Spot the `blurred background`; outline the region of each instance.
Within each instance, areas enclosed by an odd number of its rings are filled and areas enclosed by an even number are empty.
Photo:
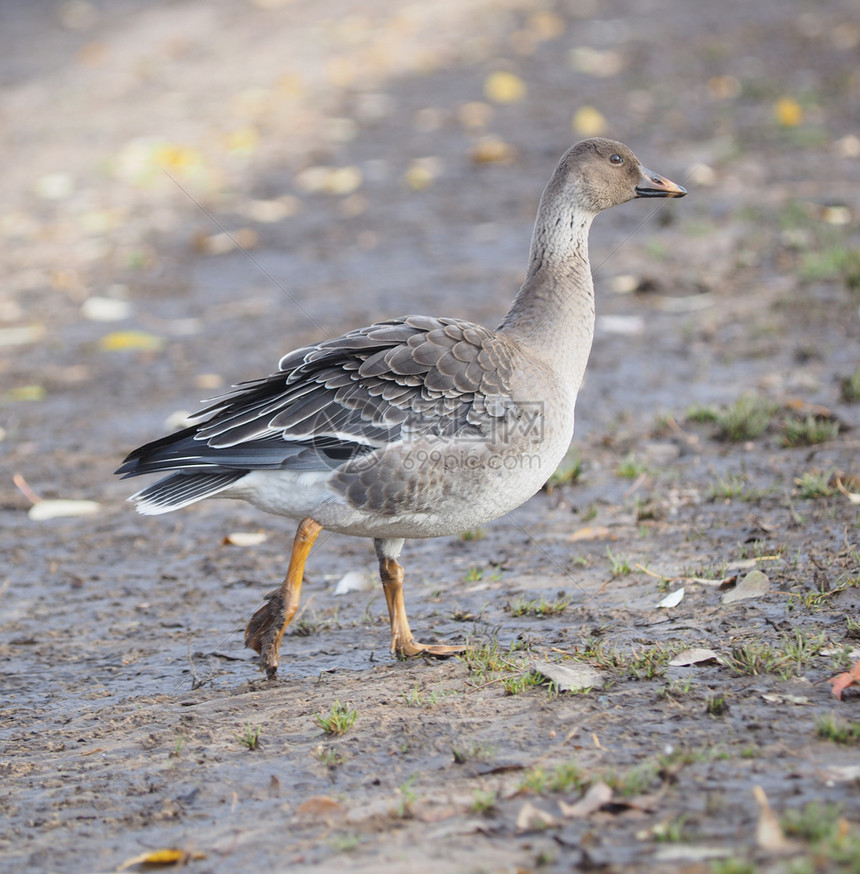
[[[110,491],[108,465],[225,385],[272,370],[279,356],[297,345],[387,316],[419,311],[497,323],[522,277],[537,199],[560,153],[574,140],[601,133],[627,142],[650,168],[688,186],[692,196],[654,214],[640,203],[603,215],[594,229],[592,259],[601,295],[595,370],[611,378],[622,407],[635,413],[643,392],[625,390],[644,369],[653,376],[646,409],[672,404],[679,379],[704,401],[715,399],[739,377],[712,371],[742,346],[746,361],[741,380],[762,378],[761,361],[773,353],[771,298],[808,300],[810,283],[823,282],[851,309],[843,288],[858,283],[857,218],[860,153],[860,27],[853,2],[776,0],[691,5],[680,0],[441,0],[431,3],[265,0],[66,0],[0,4],[0,151],[5,169],[0,217],[0,365],[3,450],[51,490],[56,475]],[[582,397],[581,433],[617,414],[588,399],[592,381]],[[59,450],[65,460],[47,477],[32,468]],[[648,307],[674,319],[648,327]],[[684,353],[668,367],[660,348]]]

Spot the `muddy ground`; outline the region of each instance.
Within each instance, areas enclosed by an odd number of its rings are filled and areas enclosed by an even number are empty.
[[[843,492],[860,493],[858,382],[860,264],[860,27],[852,1],[691,4],[681,0],[388,2],[28,2],[0,10],[0,104],[4,182],[0,295],[2,504],[0,612],[0,871],[110,872],[151,850],[177,848],[193,872],[273,871],[857,871],[860,864],[859,693],[836,701],[827,680],[850,665],[858,640],[858,506]],[[591,236],[599,321],[567,474],[512,515],[462,537],[406,544],[407,602],[418,638],[474,644],[474,658],[400,663],[389,656],[386,608],[379,586],[333,594],[345,574],[374,575],[367,541],[321,536],[308,565],[302,615],[284,641],[279,679],[266,683],[242,641],[245,622],[284,573],[293,525],[239,504],[213,502],[159,518],[136,517],[112,471],[127,452],[230,383],[271,371],[281,354],[314,338],[410,311],[498,322],[523,273],[537,197],[560,152],[592,129],[629,142],[646,164],[691,189],[683,202],[628,204],[598,218]],[[595,668],[592,690],[575,694],[535,680],[537,661]],[[95,500],[96,513],[38,521],[29,514],[33,498]],[[722,602],[756,568],[768,579],[755,598]],[[341,736],[319,727],[338,702],[356,718]],[[692,647],[712,649],[719,659],[672,667],[668,659]],[[761,786],[781,827],[768,828],[754,789]],[[234,532],[267,535],[253,546],[228,543]],[[684,599],[669,609],[656,604],[683,586]]]

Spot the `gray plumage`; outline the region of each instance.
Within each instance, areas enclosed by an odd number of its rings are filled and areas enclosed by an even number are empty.
[[[542,197],[534,231],[526,280],[496,332],[463,320],[414,315],[383,321],[287,354],[273,375],[238,385],[195,416],[189,428],[134,450],[117,472],[126,476],[170,471],[171,475],[132,496],[142,513],[164,513],[212,495],[243,498],[271,512],[298,518],[310,517],[331,530],[385,539],[455,533],[506,513],[539,489],[562,459],[572,437],[575,401],[591,346],[594,323],[593,291],[586,240],[592,219],[600,210],[636,197],[682,195],[684,190],[644,169],[627,146],[595,138],[576,145],[563,156]]]

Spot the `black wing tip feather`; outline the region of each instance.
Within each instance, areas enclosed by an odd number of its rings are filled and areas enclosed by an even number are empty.
[[[192,440],[199,426],[193,425],[149,442],[135,449],[125,457],[122,464],[114,473],[125,478],[170,468],[150,465],[167,460],[170,454],[163,451],[168,447],[176,447],[176,444]],[[177,465],[172,468],[176,469]]]
[[[138,511],[145,515],[156,515],[172,511],[215,495],[229,487],[246,475],[247,471],[230,471],[217,473],[179,472],[162,479],[133,495],[130,499],[136,503]]]

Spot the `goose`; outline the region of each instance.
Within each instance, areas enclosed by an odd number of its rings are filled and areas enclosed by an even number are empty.
[[[403,595],[404,570],[398,561],[405,539],[441,537],[476,528],[513,510],[539,491],[564,457],[573,437],[575,405],[594,335],[594,288],[587,249],[591,223],[599,212],[637,198],[674,198],[686,195],[686,189],[645,168],[626,145],[604,138],[589,138],[570,147],[561,158],[540,198],[525,279],[501,324],[494,330],[461,319],[415,315],[384,320],[285,354],[273,374],[236,385],[191,418],[191,425],[133,450],[115,473],[125,476],[168,474],[130,497],[140,514],[163,514],[211,497],[242,499],[263,510],[298,522],[285,579],[248,621],[244,643],[260,655],[260,666],[270,680],[277,675],[282,635],[298,609],[305,562],[321,530],[373,539],[390,620],[392,653],[401,658],[422,655],[445,657],[465,650],[463,646],[416,642],[410,628]]]

